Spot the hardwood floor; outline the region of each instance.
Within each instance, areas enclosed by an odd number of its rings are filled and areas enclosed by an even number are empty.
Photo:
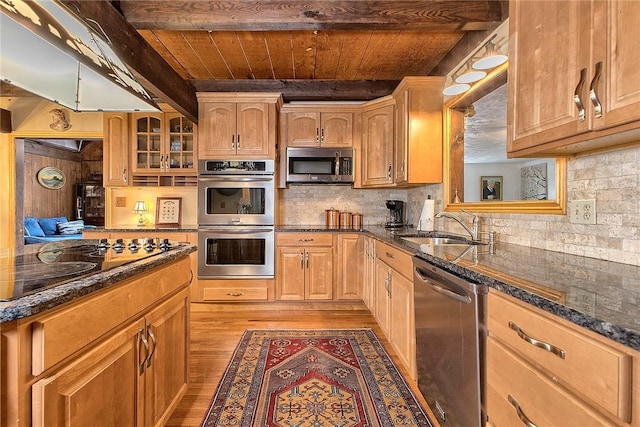
[[[363,305],[361,309],[337,310],[333,309],[293,310],[281,305],[271,310],[239,305],[212,305],[205,308],[201,305],[194,305],[191,314],[191,333],[190,384],[187,392],[168,422],[166,426],[200,426],[218,384],[245,329],[328,329],[351,328],[371,328],[375,333],[402,373],[432,420],[435,418],[420,395],[414,382],[409,380],[407,373],[370,313]]]

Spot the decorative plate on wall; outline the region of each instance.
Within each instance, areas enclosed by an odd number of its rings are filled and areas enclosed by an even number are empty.
[[[40,184],[46,188],[51,189],[59,189],[63,187],[65,183],[66,179],[64,173],[60,169],[53,167],[44,167],[38,171],[37,175],[37,179]]]

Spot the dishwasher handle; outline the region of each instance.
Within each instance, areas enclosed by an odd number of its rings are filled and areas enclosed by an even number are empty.
[[[425,270],[419,267],[414,268],[416,277],[426,284],[432,287],[436,292],[466,304],[470,304],[473,300],[463,290],[453,283],[451,283],[445,279],[432,274]]]

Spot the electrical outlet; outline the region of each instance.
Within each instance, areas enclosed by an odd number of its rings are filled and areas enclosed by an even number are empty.
[[[596,199],[591,199],[589,200],[577,200],[571,201],[569,206],[570,210],[569,214],[571,223],[579,224],[583,224],[596,225]]]

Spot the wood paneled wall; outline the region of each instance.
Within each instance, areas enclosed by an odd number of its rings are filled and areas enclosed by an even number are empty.
[[[24,206],[24,216],[45,217],[65,216],[70,220],[74,219],[74,184],[80,180],[81,174],[81,161],[71,153],[65,153],[60,150],[56,150],[57,157],[52,156],[33,153],[25,145],[24,164],[24,180],[23,184]],[[60,189],[48,189],[40,185],[37,180],[37,173],[42,167],[52,166],[61,170],[66,178],[66,184]]]

